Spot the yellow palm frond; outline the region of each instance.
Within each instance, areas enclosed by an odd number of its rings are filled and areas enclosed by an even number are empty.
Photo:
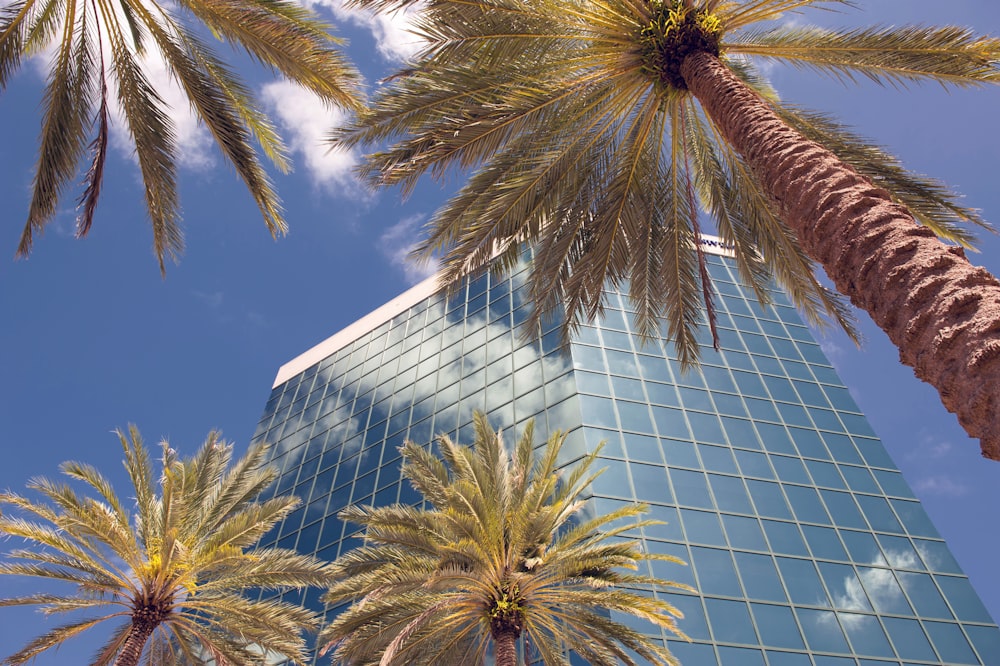
[[[128,621],[109,638],[95,663],[111,663],[132,639],[139,614],[154,617],[147,657],[212,654],[235,663],[249,663],[265,649],[299,664],[307,663],[302,632],[317,628],[318,616],[292,603],[243,597],[246,589],[281,590],[329,586],[331,579],[323,561],[280,548],[249,548],[299,502],[291,496],[258,502],[256,498],[275,478],[274,470],[263,464],[267,447],[254,446],[244,458],[232,461],[232,447],[212,432],[194,458],[182,459],[164,443],[159,487],[155,488],[150,458],[134,426],[120,436],[135,498],[135,508],[126,507],[104,476],[88,465],[71,462],[62,467],[69,478],[84,482],[99,498],[81,497],[69,485],[38,478],[28,485],[48,501],[40,503],[10,492],[0,494],[0,504],[8,509],[0,518],[0,534],[17,537],[29,545],[7,553],[0,565],[0,573],[64,581],[75,585],[75,595],[38,594],[0,600],[0,606],[37,605],[46,613],[67,613],[89,608],[106,614],[96,619],[64,625],[34,640],[4,663],[21,663],[104,620],[121,617]]]
[[[782,286],[812,324],[832,321],[857,338],[846,303],[822,286],[811,261],[761,185],[684,82],[680,67],[687,53],[703,51],[719,59],[803,136],[823,144],[914,211],[917,221],[945,237],[967,245],[973,240],[963,225],[984,222],[938,182],[906,171],[893,157],[824,116],[784,106],[752,63],[768,58],[819,70],[847,80],[863,76],[894,85],[926,80],[955,86],[995,83],[1000,75],[1000,41],[957,28],[883,27],[854,30],[833,30],[791,26],[763,29],[756,25],[808,9],[839,10],[853,5],[842,0],[581,0],[569,3],[546,0],[431,0],[423,4],[416,27],[426,45],[415,63],[387,80],[369,109],[334,135],[334,142],[349,146],[380,144],[359,170],[376,187],[398,185],[408,195],[422,175],[468,174],[466,184],[432,218],[414,256],[442,258],[445,287],[493,262],[493,271],[510,270],[526,245],[533,247],[529,291],[535,308],[528,329],[557,309],[565,314],[564,338],[582,322],[602,315],[605,283],[627,287],[639,334],[647,337],[662,331],[673,341],[685,367],[698,360],[698,326],[712,323],[712,299],[697,237],[713,228],[733,248],[740,275],[764,302],[771,284]],[[357,0],[356,5],[381,12],[410,6],[411,0]]]
[[[438,437],[439,456],[409,441],[403,448],[403,473],[434,505],[425,509],[399,505],[383,507],[348,507],[340,516],[365,528],[365,545],[345,554],[332,565],[338,579],[325,597],[330,604],[352,601],[320,635],[320,641],[338,662],[400,664],[481,663],[504,622],[514,622],[539,654],[563,664],[566,644],[586,658],[614,656],[632,664],[628,649],[656,664],[676,664],[665,647],[607,617],[607,609],[637,616],[676,634],[677,610],[663,601],[638,593],[677,585],[629,571],[647,558],[634,541],[615,537],[646,522],[610,527],[611,522],[636,518],[644,507],[630,506],[573,524],[584,505],[583,495],[599,473],[592,470],[596,452],[568,469],[559,469],[560,451],[565,435],[556,432],[535,458],[530,425],[510,453],[482,414],[475,414],[476,440],[471,447],[459,445],[446,436]]]

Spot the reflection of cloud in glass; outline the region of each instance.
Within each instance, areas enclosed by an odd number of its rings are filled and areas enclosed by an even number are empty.
[[[860,610],[871,611],[871,606],[868,601],[861,583],[852,566],[822,562],[819,566],[835,607],[840,609],[851,610]]]
[[[924,569],[923,565],[920,561],[915,550],[906,538],[886,535],[878,535],[879,541],[891,566],[896,568],[911,569]],[[872,564],[879,564],[877,561]]]
[[[944,542],[913,539],[914,545],[929,570],[953,573],[961,573],[961,570],[957,562]]]
[[[371,425],[389,421],[381,436],[398,432],[407,422],[423,426],[410,436],[422,437],[426,418],[433,416],[433,435],[468,425],[475,410],[486,411],[496,427],[510,428],[530,417],[544,413],[547,392],[561,400],[567,396],[566,379],[560,379],[570,368],[568,353],[554,353],[543,357],[538,341],[524,343],[505,316],[490,322],[490,309],[481,309],[465,318],[461,299],[431,302],[406,337],[392,342],[384,353],[358,367],[362,359],[352,356],[343,380],[346,389],[340,392],[341,407],[332,413],[327,402],[335,399],[336,392],[309,410],[309,423],[320,413],[312,432],[321,433],[330,428],[326,446],[335,446]],[[306,433],[297,433],[281,441],[282,452],[294,449],[305,441]],[[317,379],[317,387],[337,380],[329,363]],[[580,419],[569,410],[571,421],[554,423],[554,427],[574,427]],[[536,426],[537,437],[545,436],[546,424],[543,419]],[[552,384],[552,391],[537,390],[548,381]],[[341,409],[352,414],[347,423],[339,423],[345,416]],[[509,301],[502,299],[496,302],[509,309]],[[351,404],[351,396],[362,396]]]
[[[844,609],[859,610],[866,610],[870,608],[866,597],[862,587],[856,576],[851,575],[843,577],[843,582],[839,590],[832,592],[834,601],[835,607]]]
[[[859,573],[864,586],[877,612],[884,613],[910,613],[910,608],[892,571],[887,569],[865,568],[860,568]]]

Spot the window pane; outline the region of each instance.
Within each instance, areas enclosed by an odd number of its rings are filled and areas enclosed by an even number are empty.
[[[927,514],[918,501],[895,500],[888,500],[905,526],[908,533],[913,536],[934,537],[940,536]],[[902,531],[898,529],[894,531]]]
[[[727,546],[717,514],[710,512],[685,509],[680,509],[680,513],[687,537],[688,543],[697,543],[720,546]]]
[[[827,595],[822,585],[814,564],[808,560],[778,557],[777,563],[786,587],[793,603],[799,604],[830,607]]]
[[[737,472],[736,464],[734,460],[732,451],[727,447],[715,446],[704,444],[698,444],[697,447],[706,470],[720,472],[733,473]]]
[[[704,473],[684,470],[671,469],[670,474],[676,498],[679,504],[703,508],[714,508],[709,494]]]
[[[709,644],[687,643],[682,640],[669,641],[669,648],[675,658],[683,664],[696,664],[699,666],[717,666],[717,662],[713,646]],[[572,662],[574,666],[580,662]]]
[[[850,489],[856,492],[879,494],[879,489],[872,474],[866,468],[843,465],[840,470],[846,481]]]
[[[902,528],[885,499],[880,497],[876,497],[861,495],[856,496],[856,498],[865,516],[875,531],[897,532],[896,533],[902,532]]]
[[[922,570],[924,567],[909,540],[903,537],[887,535],[878,535],[878,540],[891,566],[899,568]]]
[[[898,579],[918,614],[925,617],[952,618],[951,614],[931,577],[926,574],[902,572],[898,572]]]
[[[743,481],[737,477],[709,474],[708,478],[720,510],[744,513],[753,513]]]
[[[712,630],[716,641],[749,644],[757,643],[757,638],[750,620],[750,616],[745,602],[716,599],[706,599],[705,601]]]
[[[886,561],[873,535],[868,532],[840,531],[840,535],[847,548],[852,560],[857,564],[874,565],[886,565]]]
[[[797,608],[795,612],[798,617],[810,649],[817,651],[848,653],[847,642],[841,629],[835,613],[827,611]]]
[[[804,644],[790,607],[764,604],[752,603],[751,608],[761,636],[761,641],[764,645],[794,649],[804,649]]]
[[[911,615],[912,612],[892,571],[888,569],[859,567],[858,573],[868,594],[877,612],[905,615]]]
[[[965,629],[984,664],[1000,664],[1000,631],[995,627],[984,627],[965,625]]]
[[[929,541],[921,539],[913,539],[914,545],[929,570],[951,573],[962,573],[961,569],[945,543],[940,541]]]
[[[748,598],[782,602],[787,600],[771,556],[741,552],[734,553],[742,582]]]
[[[721,666],[764,666],[763,656],[760,650],[754,649],[721,646],[718,648]]]
[[[826,524],[830,524],[830,519],[815,489],[801,486],[785,485],[784,490],[793,509],[796,517],[799,521]]]
[[[852,566],[823,562],[818,563],[819,569],[836,608],[850,610],[857,610],[872,611],[871,607],[855,572]]]
[[[766,653],[770,666],[813,666],[808,655],[802,653],[784,652],[779,652],[768,650]]]
[[[862,529],[868,529],[868,524],[862,516],[858,507],[850,493],[821,489],[819,491],[833,519],[835,525],[843,527],[850,527]]]
[[[669,466],[688,467],[696,469],[700,469],[701,465],[696,452],[696,445],[689,441],[682,441],[670,439],[661,439],[664,458]]]
[[[742,450],[736,450],[734,453],[744,476],[749,476],[770,479],[774,479],[774,473],[765,455],[758,452]]]
[[[759,422],[755,424],[765,448],[769,452],[778,453],[797,454],[787,430],[784,426],[773,424]]]
[[[771,455],[770,460],[780,481],[793,483],[810,484],[811,481],[801,461],[797,458],[778,455]]]
[[[847,560],[848,559],[836,531],[830,528],[807,525],[802,525],[801,529],[814,556],[821,559]]]
[[[754,518],[724,514],[722,520],[731,547],[735,549],[754,550],[768,550],[758,520]]]
[[[900,618],[884,618],[883,621],[899,656],[904,659],[909,659],[933,661],[936,657],[924,632],[917,621]]]
[[[700,597],[688,595],[673,594],[666,596],[665,600],[676,607],[683,614],[683,618],[678,621],[678,626],[686,635],[695,640],[711,640],[705,615]]]
[[[743,592],[740,587],[729,551],[717,549],[698,547],[691,547],[692,561],[698,577],[699,583],[698,590],[703,594],[716,594],[728,596],[742,596]]]
[[[886,657],[893,657],[894,653],[877,618],[873,616],[856,614],[840,613],[839,617],[856,654]]]
[[[769,517],[790,519],[792,516],[778,484],[768,482],[749,480],[747,485],[759,515]]]
[[[793,523],[763,520],[762,523],[773,553],[805,556],[809,555],[797,526]]]
[[[960,664],[978,664],[979,660],[975,656],[966,638],[957,624],[934,622],[926,622],[925,627],[942,660],[949,663]]]
[[[945,597],[950,604],[957,618],[962,621],[992,623],[993,620],[966,577],[934,576]]]

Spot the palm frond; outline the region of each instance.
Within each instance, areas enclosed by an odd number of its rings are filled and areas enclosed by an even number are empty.
[[[19,651],[5,658],[4,663],[14,665],[27,663],[46,650],[61,644],[70,638],[114,616],[81,620],[61,625],[33,639]]]
[[[782,119],[809,139],[823,145],[878,186],[888,191],[895,200],[905,205],[918,221],[942,238],[972,249],[975,243],[975,236],[966,228],[970,223],[993,232],[993,228],[976,210],[959,205],[958,198],[947,186],[931,178],[910,172],[894,157],[827,115],[785,104],[773,108]]]
[[[17,253],[27,257],[35,240],[56,213],[59,200],[90,146],[90,156],[78,202],[77,236],[85,236],[93,224],[105,174],[110,123],[109,98],[113,94],[123,112],[143,178],[146,204],[153,231],[154,253],[163,272],[166,258],[177,259],[183,248],[175,170],[177,147],[168,115],[141,62],[146,53],[157,52],[226,157],[251,192],[272,235],[286,231],[279,198],[259,158],[254,142],[281,171],[290,169],[287,152],[272,121],[261,111],[254,94],[196,35],[196,25],[206,25],[215,36],[241,48],[266,67],[311,90],[324,102],[355,111],[362,107],[361,76],[337,48],[343,42],[329,35],[329,26],[317,19],[311,11],[287,0],[183,0],[178,6],[143,0],[126,0],[116,3],[69,0],[19,0],[0,8],[0,90],[20,67],[23,59],[56,45],[43,102],[41,139],[31,202]]]
[[[781,27],[760,31],[748,31],[735,36],[725,47],[728,52],[782,61],[796,67],[812,69],[852,83],[859,75],[881,84],[906,85],[923,81],[933,81],[946,86],[965,87],[1000,82],[1000,38],[978,36],[969,29],[957,27],[892,26],[888,27],[877,26],[850,30],[833,30],[814,27]]]
[[[834,11],[839,7],[855,7],[857,3],[852,0],[751,0],[743,2],[722,1],[706,3],[708,11],[718,14],[725,22],[726,30],[738,30],[758,22],[778,20],[788,13],[801,13],[802,9],[808,8]]]
[[[435,508],[422,510],[398,505],[377,508],[351,507],[340,516],[365,527],[365,544],[341,556],[330,568],[337,581],[323,599],[330,605],[353,600],[319,635],[319,644],[339,662],[395,664],[479,663],[496,633],[498,618],[512,608],[523,615],[519,623],[532,645],[549,644],[539,650],[563,664],[563,643],[555,638],[589,637],[610,630],[592,653],[622,657],[639,645],[639,654],[662,657],[657,664],[671,663],[663,646],[621,631],[624,625],[601,623],[597,629],[587,614],[567,611],[571,608],[612,609],[649,619],[658,613],[678,613],[669,604],[635,593],[610,594],[611,606],[604,606],[595,592],[597,582],[607,591],[618,583],[653,590],[674,585],[651,577],[624,573],[647,557],[633,541],[615,541],[619,528],[597,531],[609,522],[641,513],[642,507],[624,507],[608,518],[596,518],[579,525],[571,524],[596,473],[589,471],[597,456],[592,453],[557,478],[560,451],[566,435],[556,432],[533,462],[531,437],[522,437],[511,453],[483,414],[474,415],[475,442],[469,447],[458,445],[445,436],[439,437],[440,461],[436,466],[425,448],[409,442],[404,447],[403,477],[430,476],[424,483],[435,496]],[[670,617],[660,617],[653,622],[668,629],[675,628]]]
[[[90,13],[77,11],[77,0],[66,0],[66,14],[62,21],[62,38],[49,75],[43,99],[43,116],[39,156],[33,181],[32,196],[27,219],[17,250],[18,257],[29,254],[36,233],[41,233],[56,211],[56,204],[66,184],[73,176],[76,166],[86,149],[86,137],[90,127],[92,105],[95,92],[93,86],[94,49],[89,36],[92,31]]]
[[[0,606],[33,605],[50,614],[93,609],[111,611],[102,618],[63,626],[34,640],[4,663],[21,663],[103,620],[117,616],[130,619],[102,646],[95,663],[106,664],[117,658],[135,614],[157,617],[153,641],[146,658],[182,659],[198,664],[207,653],[223,663],[254,663],[263,652],[284,657],[299,665],[307,663],[302,633],[317,628],[318,618],[313,612],[291,603],[272,600],[255,601],[241,595],[248,589],[282,590],[329,586],[334,580],[326,562],[282,548],[244,549],[291,510],[296,501],[281,497],[258,503],[257,497],[276,475],[263,461],[264,449],[255,446],[246,456],[233,461],[232,447],[212,432],[194,458],[182,459],[165,441],[162,445],[162,473],[156,488],[150,457],[135,426],[125,432],[118,431],[135,497],[134,513],[123,504],[105,476],[87,464],[68,461],[61,469],[71,479],[85,484],[98,498],[79,496],[69,485],[36,478],[29,485],[49,502],[37,502],[10,492],[0,494],[0,504],[12,510],[0,516],[0,534],[20,539],[27,545],[7,553],[0,565],[0,574],[45,578],[73,585],[73,594],[44,593],[0,600]]]

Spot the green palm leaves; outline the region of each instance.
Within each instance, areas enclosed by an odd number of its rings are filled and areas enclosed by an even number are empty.
[[[636,654],[654,664],[675,664],[673,657],[654,641],[610,618],[608,611],[633,615],[676,634],[675,609],[651,592],[676,585],[633,572],[648,555],[622,534],[647,521],[627,521],[643,511],[642,506],[628,506],[608,515],[589,517],[584,510],[585,492],[598,473],[590,471],[597,454],[588,455],[570,468],[563,469],[563,433],[553,435],[535,460],[530,424],[509,454],[482,414],[475,415],[476,440],[472,448],[457,445],[444,435],[437,440],[442,458],[411,442],[403,446],[403,473],[424,496],[429,506],[423,509],[399,505],[378,508],[350,507],[340,516],[365,527],[366,544],[337,560],[333,570],[340,580],[327,595],[328,603],[356,602],[321,632],[320,643],[334,649],[335,663],[354,664],[480,664],[492,648],[498,666],[508,666],[516,639],[522,635],[546,664],[567,664],[564,650],[573,649],[591,664],[634,664]]]
[[[351,109],[359,108],[359,76],[334,47],[338,43],[306,9],[286,0],[184,0],[172,6],[150,0],[16,0],[0,10],[0,88],[4,88],[25,57],[38,54],[55,44],[43,101],[41,139],[28,218],[17,252],[27,256],[35,237],[56,213],[58,202],[89,151],[77,224],[77,235],[85,235],[92,223],[104,173],[111,121],[117,106],[133,143],[144,185],[146,206],[152,224],[154,252],[163,271],[165,257],[175,258],[183,248],[177,189],[176,160],[178,149],[169,109],[151,81],[142,59],[151,53],[160,58],[221,151],[250,191],[272,235],[286,230],[279,198],[254,146],[256,142],[270,160],[282,170],[288,170],[286,151],[269,119],[262,113],[252,92],[189,24],[202,23],[217,37],[242,47],[253,59],[317,94],[322,100]]]
[[[727,142],[684,83],[679,64],[692,51],[718,54],[729,68],[767,100],[788,124],[832,149],[842,160],[884,187],[935,232],[966,245],[972,241],[963,224],[986,224],[937,181],[908,172],[883,150],[819,114],[783,106],[752,64],[755,58],[777,58],[847,79],[862,76],[897,85],[926,79],[959,86],[997,81],[1000,42],[954,28],[884,28],[839,31],[781,27],[762,29],[754,25],[809,6],[834,7],[847,2],[678,0],[431,0],[418,27],[427,45],[420,62],[391,79],[355,124],[337,133],[336,141],[351,145],[389,141],[389,148],[371,155],[363,169],[371,184],[410,187],[426,172],[439,178],[453,170],[473,170],[464,188],[431,219],[419,256],[442,255],[447,282],[484,266],[499,252],[501,266],[510,266],[526,241],[537,247],[530,288],[538,316],[560,303],[566,306],[568,327],[602,312],[604,283],[628,284],[639,332],[652,336],[664,322],[684,364],[698,359],[696,332],[712,302],[697,238],[713,226],[734,254],[743,278],[764,299],[764,285],[774,278],[813,324],[831,319],[852,333],[852,325],[843,303],[816,281],[813,264],[744,160]],[[359,5],[383,10],[409,4],[409,0],[356,0]]]
[[[106,478],[90,466],[72,462],[62,465],[65,475],[88,486],[97,497],[81,496],[67,484],[35,478],[28,486],[46,499],[41,503],[11,492],[0,494],[0,503],[11,509],[0,518],[0,534],[20,539],[28,545],[12,551],[0,566],[0,574],[28,576],[75,585],[75,594],[44,593],[0,600],[0,605],[39,605],[46,614],[73,613],[74,619],[31,641],[3,663],[21,664],[82,631],[107,620],[120,622],[93,664],[136,664],[146,644],[148,663],[200,663],[208,656],[220,665],[258,663],[263,652],[272,652],[300,665],[306,661],[301,631],[317,627],[318,618],[306,609],[277,601],[255,601],[243,594],[252,589],[278,589],[328,585],[330,581],[320,560],[282,549],[249,549],[272,527],[299,504],[295,497],[281,497],[257,503],[254,498],[275,479],[276,472],[262,465],[267,450],[254,446],[244,458],[232,461],[232,448],[212,432],[195,457],[184,461],[164,444],[159,478],[135,428],[119,434],[135,499],[135,511],[129,511]]]

